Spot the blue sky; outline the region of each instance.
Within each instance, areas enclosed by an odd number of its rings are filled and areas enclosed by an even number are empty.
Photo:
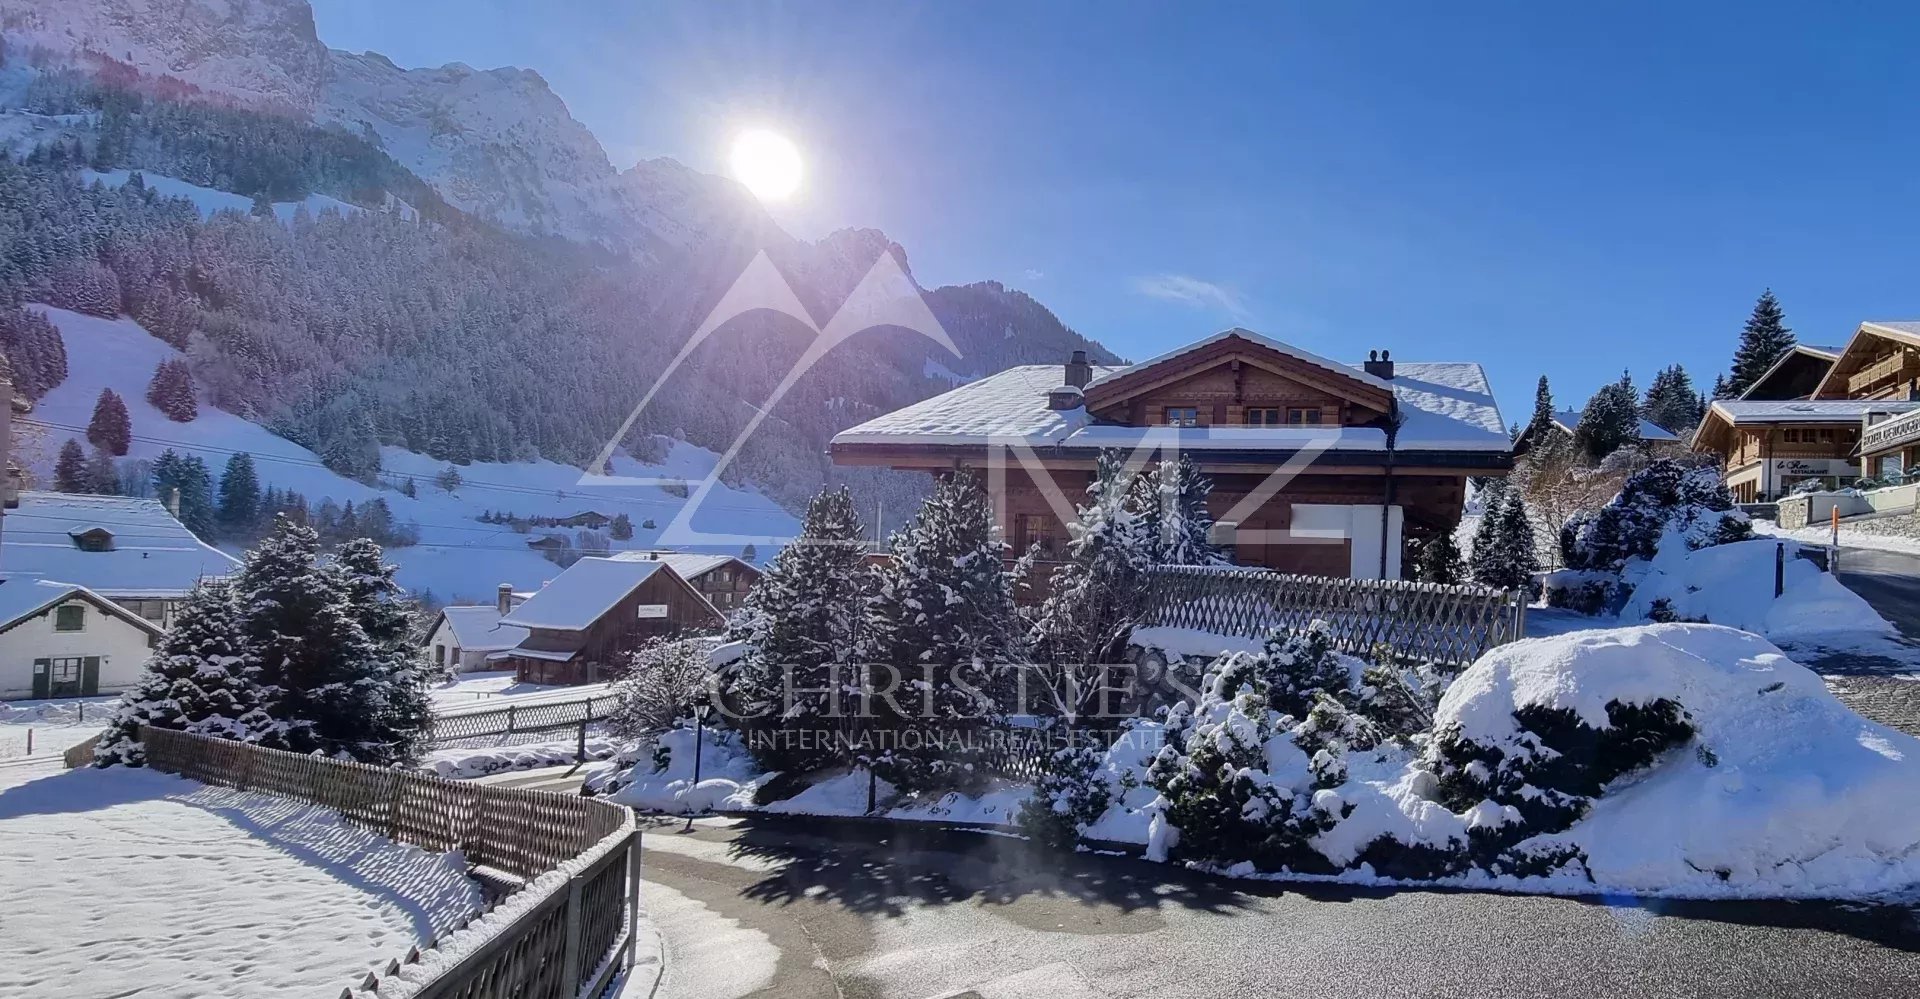
[[[1074,328],[1138,359],[1235,323],[1345,359],[1385,346],[1406,359],[1479,360],[1487,366],[1509,421],[1525,418],[1537,375],[1548,374],[1561,404],[1576,404],[1627,367],[1643,388],[1658,367],[1680,361],[1704,387],[1727,365],[1740,326],[1762,288],[1772,286],[1803,342],[1841,342],[1862,319],[1920,319],[1920,250],[1910,241],[1920,184],[1915,58],[1920,13],[1894,5],[1732,4],[1302,4],[1184,16],[1171,4],[677,5],[451,0],[313,0],[321,38],[335,48],[379,50],[402,65],[518,65],[537,69],[622,166],[658,154],[722,173],[729,136],[755,124],[785,132],[804,149],[810,175],[800,198],[774,212],[797,236],[816,237],[840,226],[878,226],[906,247],[916,276],[928,286],[993,278],[1031,292]]]

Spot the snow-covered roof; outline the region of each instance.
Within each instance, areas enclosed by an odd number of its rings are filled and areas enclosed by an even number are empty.
[[[149,622],[118,607],[109,600],[78,584],[11,575],[0,579],[0,630],[4,630],[56,604],[76,596],[81,597],[152,634],[160,634],[159,629]]]
[[[23,491],[17,509],[6,510],[0,537],[0,569],[12,576],[26,576],[78,584],[110,599],[181,598],[202,578],[230,576],[238,569],[238,560],[197,539],[155,499]],[[76,539],[98,528],[112,534],[112,551],[82,551]]]
[[[519,644],[528,634],[527,628],[501,623],[501,616],[496,605],[479,605],[475,606],[450,606],[443,609],[442,614],[456,641],[463,650],[476,652],[509,649]]]
[[[692,581],[705,574],[730,563],[734,563],[746,568],[752,568],[732,555],[701,553],[634,551],[616,553],[611,557],[617,560],[636,560],[659,561],[669,565],[685,580]]]
[[[1340,375],[1352,378],[1384,391],[1390,388],[1389,383],[1357,367],[1337,362],[1243,328],[1236,327],[1222,331],[1125,368],[1111,369],[1093,378],[1085,388],[1089,391],[1108,381],[1135,370],[1159,364],[1194,352],[1226,339],[1235,338],[1253,343],[1311,365],[1318,366]]]
[[[1920,402],[1860,399],[1856,400],[1791,400],[1769,401],[1721,400],[1712,403],[1712,409],[1734,424],[1836,421],[1858,420],[1870,413],[1905,413],[1920,407]]]
[[[1638,423],[1639,440],[1648,441],[1675,441],[1679,439],[1675,434],[1645,419],[1640,419]],[[1561,410],[1554,414],[1554,424],[1569,433],[1573,432],[1584,414],[1584,410]]]
[[[925,444],[959,446],[995,443],[1094,449],[1137,444],[1150,431],[1164,435],[1170,429],[1092,424],[1084,408],[1053,410],[1048,407],[1047,394],[1058,385],[1059,365],[1024,365],[1005,370],[842,431],[833,438],[833,445]],[[1405,420],[1395,440],[1400,450],[1510,451],[1511,443],[1483,368],[1477,362],[1396,362],[1396,377],[1390,381],[1377,379],[1354,366],[1303,355],[1318,364],[1329,364],[1369,383],[1391,388]],[[1297,448],[1303,440],[1331,438],[1330,451],[1384,451],[1385,431],[1370,428],[1213,426],[1178,430],[1180,447],[1223,449]],[[1095,381],[1127,369],[1095,366]],[[1290,355],[1302,356],[1304,352],[1284,347]]]
[[[1866,327],[1872,327],[1915,338],[1920,338],[1920,321],[1869,321],[1861,324]]]
[[[513,609],[500,623],[522,627],[577,631],[586,629],[656,572],[667,567],[667,563],[652,560],[587,557],[570,566],[523,604]]]
[[[1795,345],[1796,349],[1825,356],[1829,360],[1836,359],[1844,349],[1844,345],[1819,345],[1799,343]],[[1901,325],[1911,325],[1920,326],[1920,324],[1897,324]]]

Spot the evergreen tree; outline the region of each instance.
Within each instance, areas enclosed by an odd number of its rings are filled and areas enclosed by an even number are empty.
[[[211,475],[204,461],[196,455],[180,455],[169,448],[152,465],[152,488],[155,496],[171,508],[177,506],[177,515],[183,525],[203,540],[216,537],[216,516]]]
[[[54,487],[56,491],[66,493],[93,493],[92,482],[87,473],[85,452],[78,441],[70,438],[62,445],[54,466]]]
[[[130,449],[131,437],[130,418],[123,399],[109,388],[103,388],[97,400],[87,431],[88,442],[115,457],[125,456]]]
[[[1699,393],[1695,389],[1690,377],[1681,365],[1675,364],[1660,371],[1648,389],[1641,407],[1641,414],[1644,419],[1671,432],[1681,435],[1698,425],[1704,414]]]
[[[1212,488],[1211,480],[1200,472],[1188,453],[1182,452],[1176,461],[1161,461],[1146,475],[1137,480],[1135,488],[1141,491],[1138,500],[1144,519],[1144,527],[1154,543],[1153,560],[1160,564],[1185,565],[1223,564],[1227,560],[1211,539],[1213,520],[1207,508],[1207,500]]]
[[[1731,374],[1724,387],[1726,397],[1737,397],[1743,393],[1783,355],[1795,345],[1796,339],[1784,322],[1784,313],[1771,290],[1767,289],[1762,293],[1745,325],[1733,358]]]
[[[1479,525],[1468,562],[1474,580],[1485,585],[1511,589],[1530,587],[1533,572],[1538,571],[1538,559],[1535,549],[1533,529],[1522,500],[1516,491],[1508,490],[1496,509],[1489,509]]]
[[[1730,399],[1734,395],[1724,374],[1718,374],[1716,378],[1710,394],[1712,400]],[[1702,406],[1703,412],[1706,407]]]
[[[753,564],[757,561],[758,555],[756,547],[751,543],[747,543],[743,548],[739,557],[744,563]]]
[[[261,489],[253,460],[248,452],[238,452],[228,459],[220,481],[217,518],[221,526],[228,531],[241,531],[250,528],[259,521],[261,510]]]
[[[273,533],[248,552],[238,577],[243,634],[257,662],[263,711],[273,720],[261,737],[263,743],[301,753],[317,752],[383,765],[406,759],[416,734],[396,728],[391,710],[388,663],[363,628],[339,572],[318,565],[319,539],[315,531],[281,518]]]
[[[1553,418],[1555,413],[1547,376],[1542,374],[1537,384],[1532,417],[1528,425],[1530,434],[1542,434],[1553,428]]]
[[[1466,566],[1451,531],[1441,530],[1421,548],[1417,563],[1417,578],[1423,582],[1454,584],[1462,582],[1466,577]]]
[[[1639,438],[1639,401],[1628,376],[1624,375],[1620,381],[1601,388],[1589,401],[1574,430],[1574,440],[1592,460],[1597,461],[1621,447],[1637,442]]]
[[[190,422],[197,417],[197,401],[191,373],[184,359],[175,358],[162,361],[157,367],[147,390],[147,401],[176,422]]]
[[[725,676],[731,708],[755,758],[770,769],[803,772],[842,759],[830,741],[840,730],[841,720],[853,714],[860,679],[856,667],[870,583],[859,518],[848,490],[819,493],[807,507],[800,537],[780,551],[743,604],[731,637],[748,640],[752,652],[731,666]]]
[[[239,741],[253,741],[272,724],[261,711],[254,664],[245,644],[239,607],[230,584],[219,579],[200,582],[189,595],[175,621],[148,660],[136,685],[123,695],[96,752],[96,766],[142,765],[145,759],[137,728],[144,725]]]
[[[869,667],[882,674],[872,682],[875,689],[898,689],[903,696],[878,702],[883,713],[898,705],[903,714],[885,719],[895,730],[920,729],[921,739],[901,739],[882,775],[899,787],[951,787],[977,768],[941,744],[941,739],[986,726],[1006,710],[1014,692],[1009,667],[1016,661],[1019,642],[1012,583],[1003,561],[1005,546],[996,529],[992,500],[975,475],[962,471],[942,477],[910,523],[891,540],[891,560],[878,570],[866,631]]]
[[[112,458],[103,450],[96,448],[88,458],[84,474],[88,487],[87,491],[101,495],[119,495],[121,489],[120,478]]]
[[[431,723],[431,702],[428,690],[431,668],[422,647],[413,641],[414,612],[394,578],[397,567],[384,561],[381,546],[369,538],[347,541],[335,555],[332,569],[363,632],[376,649],[376,658],[367,669],[383,700],[380,721],[386,732],[385,740],[397,759],[413,759],[423,747]]]
[[[630,541],[634,533],[633,526],[630,516],[623,512],[615,515],[609,525],[609,536],[616,541]]]
[[[409,498],[417,498],[417,487],[413,478],[409,476],[402,481],[400,488],[400,492],[405,496]]]

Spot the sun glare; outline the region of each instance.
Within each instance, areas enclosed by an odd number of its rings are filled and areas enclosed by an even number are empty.
[[[730,161],[733,175],[760,199],[770,201],[782,200],[793,194],[800,185],[803,169],[800,153],[796,146],[783,136],[771,131],[756,129],[741,133],[734,141]]]

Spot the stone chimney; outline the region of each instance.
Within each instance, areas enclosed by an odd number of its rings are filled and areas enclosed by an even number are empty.
[[[1390,352],[1385,350],[1369,351],[1369,356],[1363,367],[1364,371],[1368,374],[1384,380],[1391,380],[1395,377],[1394,364],[1390,357]]]
[[[1083,390],[1093,377],[1086,350],[1074,350],[1065,366],[1064,384]]]
[[[504,582],[497,586],[497,612],[504,617],[512,611],[512,585]]]

